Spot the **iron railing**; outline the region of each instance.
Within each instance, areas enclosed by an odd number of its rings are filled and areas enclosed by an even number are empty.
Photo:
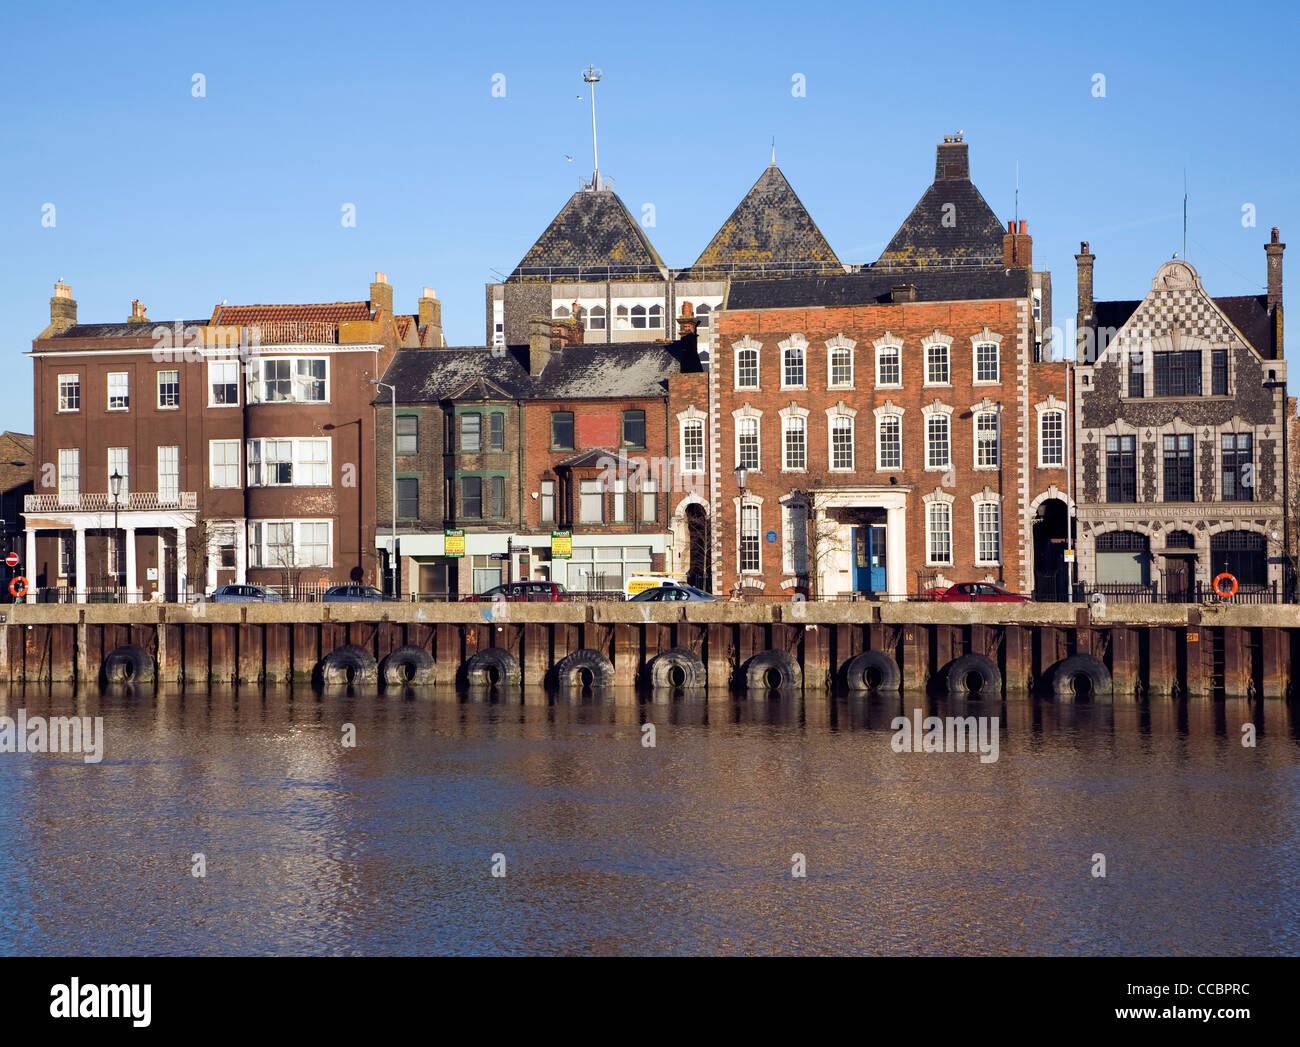
[[[24,497],[24,512],[113,512],[115,507],[111,494],[100,492],[83,492],[73,495],[45,494],[29,494]],[[116,508],[120,512],[143,510],[197,509],[197,492],[178,492],[174,497],[164,496],[152,491],[137,491],[118,498]]]

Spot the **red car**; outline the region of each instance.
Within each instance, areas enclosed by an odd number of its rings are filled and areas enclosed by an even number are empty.
[[[981,582],[982,583],[961,583],[952,586],[935,598],[942,602],[998,602],[1017,603],[1028,602],[1026,597],[1012,593],[994,584]]]
[[[463,598],[467,601],[486,601],[503,600],[511,602],[561,602],[566,600],[567,596],[564,586],[558,583],[541,581],[519,581],[497,586],[482,593],[469,595]]]

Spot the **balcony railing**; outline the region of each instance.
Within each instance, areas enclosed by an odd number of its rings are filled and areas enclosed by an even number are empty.
[[[85,492],[74,495],[42,494],[25,495],[24,511],[29,513],[52,512],[110,512],[114,510],[114,500],[110,494],[102,492]],[[160,495],[156,492],[132,492],[118,499],[116,507],[118,511],[149,510],[197,509],[197,492],[180,492],[174,497]]]

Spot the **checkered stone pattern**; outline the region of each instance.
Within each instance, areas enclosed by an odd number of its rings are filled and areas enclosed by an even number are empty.
[[[1128,324],[1130,336],[1144,342],[1168,334],[1175,329],[1201,337],[1217,345],[1225,345],[1234,341],[1228,325],[1211,301],[1194,288],[1152,292],[1135,313]]]

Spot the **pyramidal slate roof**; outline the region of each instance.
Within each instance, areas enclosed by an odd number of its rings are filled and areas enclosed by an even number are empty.
[[[982,265],[1001,264],[1003,257],[1003,225],[970,179],[968,146],[959,135],[951,135],[938,145],[934,180],[873,266],[918,267],[933,265]]]
[[[783,265],[788,271],[804,274],[820,271],[843,272],[843,267],[831,247],[783,174],[773,161],[766,169],[719,230],[688,272],[686,277],[700,277],[710,271],[734,272],[759,271],[766,275],[777,275]]]
[[[570,278],[600,280],[612,277],[662,279],[664,264],[643,230],[614,191],[606,188],[583,189],[573,195],[511,273],[511,280]]]

